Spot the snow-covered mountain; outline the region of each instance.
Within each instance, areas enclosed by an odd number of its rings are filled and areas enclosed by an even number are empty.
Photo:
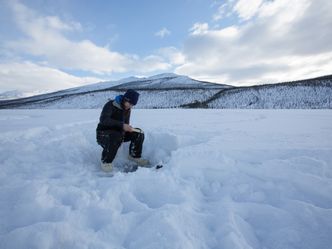
[[[223,89],[232,88],[231,86],[194,80],[186,76],[182,76],[174,74],[161,74],[147,78],[142,78],[132,77],[124,79],[118,81],[102,82],[86,86],[73,88],[46,94],[12,100],[0,101],[0,108],[47,108],[54,109],[89,108],[98,108],[103,106],[108,99],[112,99],[117,95],[122,93],[127,89],[131,88],[139,91],[141,95],[137,108],[158,108],[177,107],[184,104],[189,104],[197,100],[202,101]]]
[[[119,85],[114,88],[122,89],[126,89],[130,88],[144,90],[174,89],[180,90],[189,88],[194,89],[200,89],[204,88],[208,89],[212,88],[213,89],[219,88],[218,89],[227,87],[228,86],[209,82],[199,81],[190,78],[186,76],[177,75],[175,74],[168,73],[166,74],[161,74],[147,78],[136,79],[132,81]]]
[[[0,101],[0,109],[15,108],[33,109],[37,108],[60,109],[79,109],[100,108],[110,99],[130,88],[140,91],[140,99],[136,108],[253,108],[257,109],[272,108],[286,108],[305,109],[332,108],[332,75],[311,79],[292,82],[244,87],[239,87],[195,80],[188,77],[174,74],[161,74],[147,78],[139,78],[133,77],[117,81],[103,82],[94,84],[26,98]]]
[[[1,92],[0,95],[0,100],[9,100],[13,99],[24,98],[33,96],[47,93],[52,91],[46,91],[48,90],[42,91],[27,91],[11,90],[13,91],[9,91]]]

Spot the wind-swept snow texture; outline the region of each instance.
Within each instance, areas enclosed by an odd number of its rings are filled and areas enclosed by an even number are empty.
[[[143,155],[155,163],[162,162],[164,167],[158,171],[141,168],[133,173],[116,172],[113,177],[108,177],[98,169],[101,149],[95,142],[95,130],[100,112],[99,110],[0,110],[0,248],[20,249],[24,248],[37,249],[59,248],[63,249],[154,248],[275,249],[330,249],[332,241],[332,111],[325,110],[133,110],[132,124],[145,130],[146,137]],[[115,163],[119,169],[126,162],[128,143],[120,147]]]

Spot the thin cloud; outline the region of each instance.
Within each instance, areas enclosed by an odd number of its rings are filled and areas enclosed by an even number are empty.
[[[289,80],[320,76],[324,74],[331,74],[332,48],[332,38],[330,30],[332,23],[332,3],[321,0],[300,0],[294,1],[276,0],[270,1],[258,2],[254,11],[249,11],[244,15],[245,11],[234,10],[233,15],[237,15],[239,19],[248,18],[244,23],[221,29],[211,29],[208,24],[195,24],[192,29],[187,40],[184,45],[183,53],[186,59],[185,63],[176,69],[177,73],[191,76],[195,78],[215,80],[233,84],[251,84]],[[240,1],[232,3],[236,6]]]
[[[234,7],[234,11],[237,12],[238,15],[241,19],[246,20],[247,20],[253,17],[259,11],[259,7],[260,7],[263,1],[264,0],[239,0]]]
[[[66,23],[59,18],[54,16],[42,16],[19,2],[14,2],[10,3],[18,26],[26,37],[20,40],[7,42],[7,47],[11,50],[26,54],[45,58],[50,66],[64,69],[83,70],[101,74],[105,73],[107,74],[117,72],[123,73],[124,72],[134,71],[138,68],[149,72],[157,70],[162,70],[170,66],[166,62],[162,62],[161,58],[157,58],[152,55],[147,56],[142,58],[136,55],[130,54],[123,54],[113,51],[106,47],[101,47],[96,45],[90,40],[73,41],[67,38],[64,32],[79,30],[81,26],[79,23]],[[151,63],[151,57],[155,58],[155,63]]]
[[[159,53],[141,57],[135,54],[126,54],[111,50],[109,46],[102,47],[98,46],[89,40],[72,40],[66,37],[69,33],[74,34],[82,31],[82,24],[72,21],[67,23],[57,16],[46,16],[36,12],[18,1],[12,1],[7,3],[11,10],[17,27],[21,32],[21,38],[14,40],[3,40],[0,46],[0,52],[2,56],[2,60],[0,66],[0,87],[1,91],[8,91],[16,89],[24,91],[47,90],[56,90],[78,86],[101,81],[106,77],[108,78],[112,73],[149,73],[157,71],[172,70],[171,60]],[[64,71],[85,71],[86,74],[95,75],[99,75],[96,77],[86,77],[74,76]]]
[[[167,28],[163,28],[154,34],[156,35],[154,36],[157,36],[161,38],[163,38],[170,35],[171,33]]]
[[[213,19],[214,21],[218,21],[222,19],[226,16],[228,5],[227,3],[224,3],[218,7],[218,11],[213,15]]]
[[[167,60],[168,60],[170,65],[181,65],[185,62],[185,58],[182,52],[176,48],[174,47],[165,47],[158,50],[157,54],[160,54],[161,57],[166,59]]]
[[[207,23],[195,23],[191,29],[189,30],[192,35],[197,35],[207,33],[207,32],[209,29],[209,24]]]
[[[11,62],[7,63],[0,63],[0,73],[1,91],[7,91],[15,89],[19,89],[22,91],[47,90],[56,90],[74,87],[97,82],[101,81],[101,78],[89,77],[77,77],[66,73],[57,69],[46,67],[48,66],[43,66],[30,62]]]

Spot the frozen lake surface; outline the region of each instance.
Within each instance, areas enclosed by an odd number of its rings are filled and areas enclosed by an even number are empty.
[[[326,110],[142,110],[133,110],[131,120],[133,126],[142,128],[146,133],[143,155],[154,163],[164,163],[161,170],[143,169],[127,174],[120,172],[121,165],[127,162],[128,144],[121,146],[114,162],[117,168],[112,178],[99,170],[101,148],[96,144],[95,131],[101,110],[0,110],[0,248],[41,248],[83,249],[122,248],[213,248],[236,249],[245,248],[265,248],[331,249],[332,238],[332,110]]]

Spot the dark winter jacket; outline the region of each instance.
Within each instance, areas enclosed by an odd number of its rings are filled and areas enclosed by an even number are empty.
[[[97,127],[97,132],[105,132],[113,130],[119,131],[123,131],[123,125],[124,123],[129,124],[130,118],[130,109],[126,111],[122,107],[122,101],[123,95],[118,95],[115,99],[110,101],[105,104],[102,110],[100,117],[99,123]]]

